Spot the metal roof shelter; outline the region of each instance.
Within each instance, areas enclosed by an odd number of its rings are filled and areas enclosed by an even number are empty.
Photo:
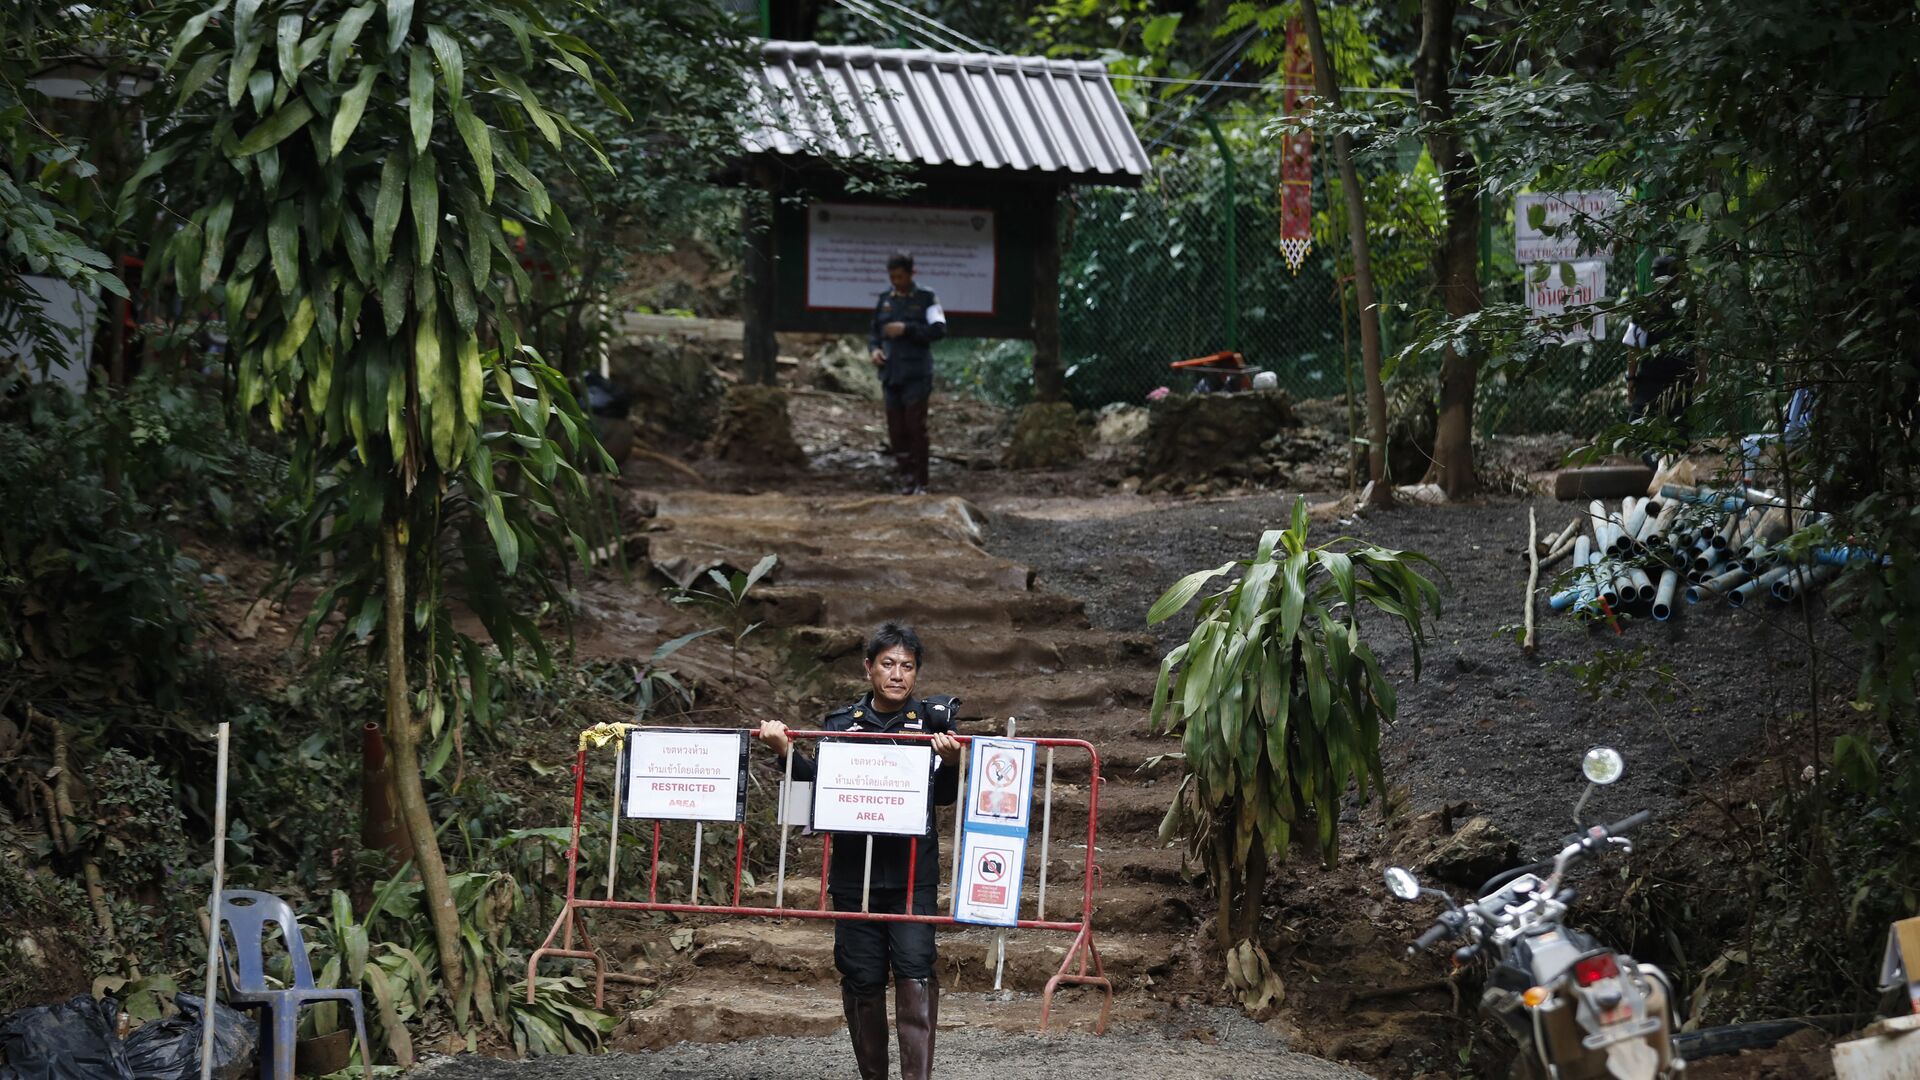
[[[823,46],[809,42],[767,41],[754,94],[755,125],[747,137],[748,151],[790,156],[866,157],[931,167],[974,168],[1040,174],[1083,184],[1138,185],[1148,170],[1148,159],[1100,63],[915,50]]]
[[[776,362],[775,330],[864,333],[877,295],[886,287],[885,258],[888,249],[910,250],[922,264],[921,281],[939,292],[953,336],[1032,339],[1036,398],[1045,403],[1065,397],[1058,343],[1060,194],[1074,185],[1138,186],[1150,163],[1101,63],[770,40],[761,43],[761,65],[752,73],[741,164],[742,178],[775,198],[748,201],[744,357],[750,378],[771,383]],[[883,200],[847,180],[860,166],[884,166],[916,184],[910,196]]]

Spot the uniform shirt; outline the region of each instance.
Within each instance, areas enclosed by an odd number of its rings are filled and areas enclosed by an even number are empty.
[[[884,352],[886,362],[880,372],[882,385],[891,386],[932,380],[932,358],[931,343],[946,336],[946,317],[932,291],[917,287],[904,296],[889,289],[879,294],[870,331],[870,348]],[[902,322],[906,329],[900,337],[886,337],[884,327],[889,322]]]
[[[871,693],[828,714],[821,725],[824,731],[878,731],[926,734],[954,731],[958,699],[942,696],[910,697],[896,714],[880,714],[873,709]],[[858,898],[866,866],[866,834],[836,834],[832,849],[828,883],[830,893]],[[905,890],[908,883],[908,859],[913,839],[906,836],[874,835],[871,889]],[[940,863],[938,835],[931,812],[926,834],[920,838],[914,880],[916,890],[937,888]],[[935,754],[931,801],[934,806],[953,805],[958,798],[959,770]],[[814,760],[797,751],[793,753],[792,774],[794,781],[813,781],[817,774]]]

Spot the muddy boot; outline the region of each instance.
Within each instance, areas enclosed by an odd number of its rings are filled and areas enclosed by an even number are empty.
[[[900,1051],[902,1080],[930,1080],[938,1006],[938,978],[924,979],[900,979],[896,981],[895,1006]]]
[[[843,987],[843,1006],[861,1080],[888,1080],[890,1066],[885,994],[857,995]]]

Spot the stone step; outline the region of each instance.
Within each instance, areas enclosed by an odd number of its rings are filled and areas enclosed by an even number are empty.
[[[1150,656],[1153,640],[1143,635],[1122,635],[1094,630],[1070,629],[957,628],[921,633],[927,649],[924,659],[927,672],[943,681],[961,684],[996,677],[1102,669],[1137,663]],[[800,627],[793,630],[794,640],[840,677],[862,678],[866,628],[850,627]]]
[[[949,628],[1014,629],[1072,628],[1086,630],[1089,626],[1083,602],[1056,592],[928,589],[902,590],[847,587],[762,586],[750,594],[755,617],[776,628],[809,626],[857,628],[866,631],[886,621],[910,623],[932,638]]]
[[[1097,877],[1094,898],[1094,924],[1097,930],[1122,927],[1131,932],[1183,932],[1191,928],[1195,916],[1184,889],[1159,883],[1127,880],[1102,882]],[[1084,900],[1082,888],[1084,863],[1056,855],[1048,860],[1050,865],[1045,917],[1055,921],[1077,921]],[[807,911],[819,907],[819,877],[804,876],[789,880],[779,902],[789,907]],[[1038,903],[1038,835],[1030,839],[1030,855],[1022,887],[1021,918],[1041,919]],[[742,888],[742,905],[774,906],[775,889],[770,882]],[[943,912],[950,910],[951,890],[945,886],[938,892],[937,909]]]

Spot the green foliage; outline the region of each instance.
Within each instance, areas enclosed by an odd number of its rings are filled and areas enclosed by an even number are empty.
[[[1296,500],[1289,529],[1266,531],[1253,558],[1189,574],[1161,595],[1147,614],[1151,625],[1182,611],[1215,577],[1239,571],[1226,587],[1202,598],[1190,639],[1165,655],[1150,712],[1155,729],[1180,735],[1185,773],[1162,826],[1163,837],[1184,834],[1190,853],[1207,861],[1219,900],[1222,945],[1251,937],[1268,856],[1284,857],[1297,832],[1311,836],[1330,865],[1337,851],[1339,803],[1353,784],[1362,799],[1383,782],[1379,748],[1381,726],[1395,717],[1396,693],[1360,632],[1360,610],[1369,607],[1404,625],[1411,638],[1416,678],[1426,615],[1441,611],[1438,589],[1413,569],[1425,557],[1342,540],[1309,548],[1307,502]],[[1244,874],[1247,890],[1239,928],[1232,930],[1231,903]]]

